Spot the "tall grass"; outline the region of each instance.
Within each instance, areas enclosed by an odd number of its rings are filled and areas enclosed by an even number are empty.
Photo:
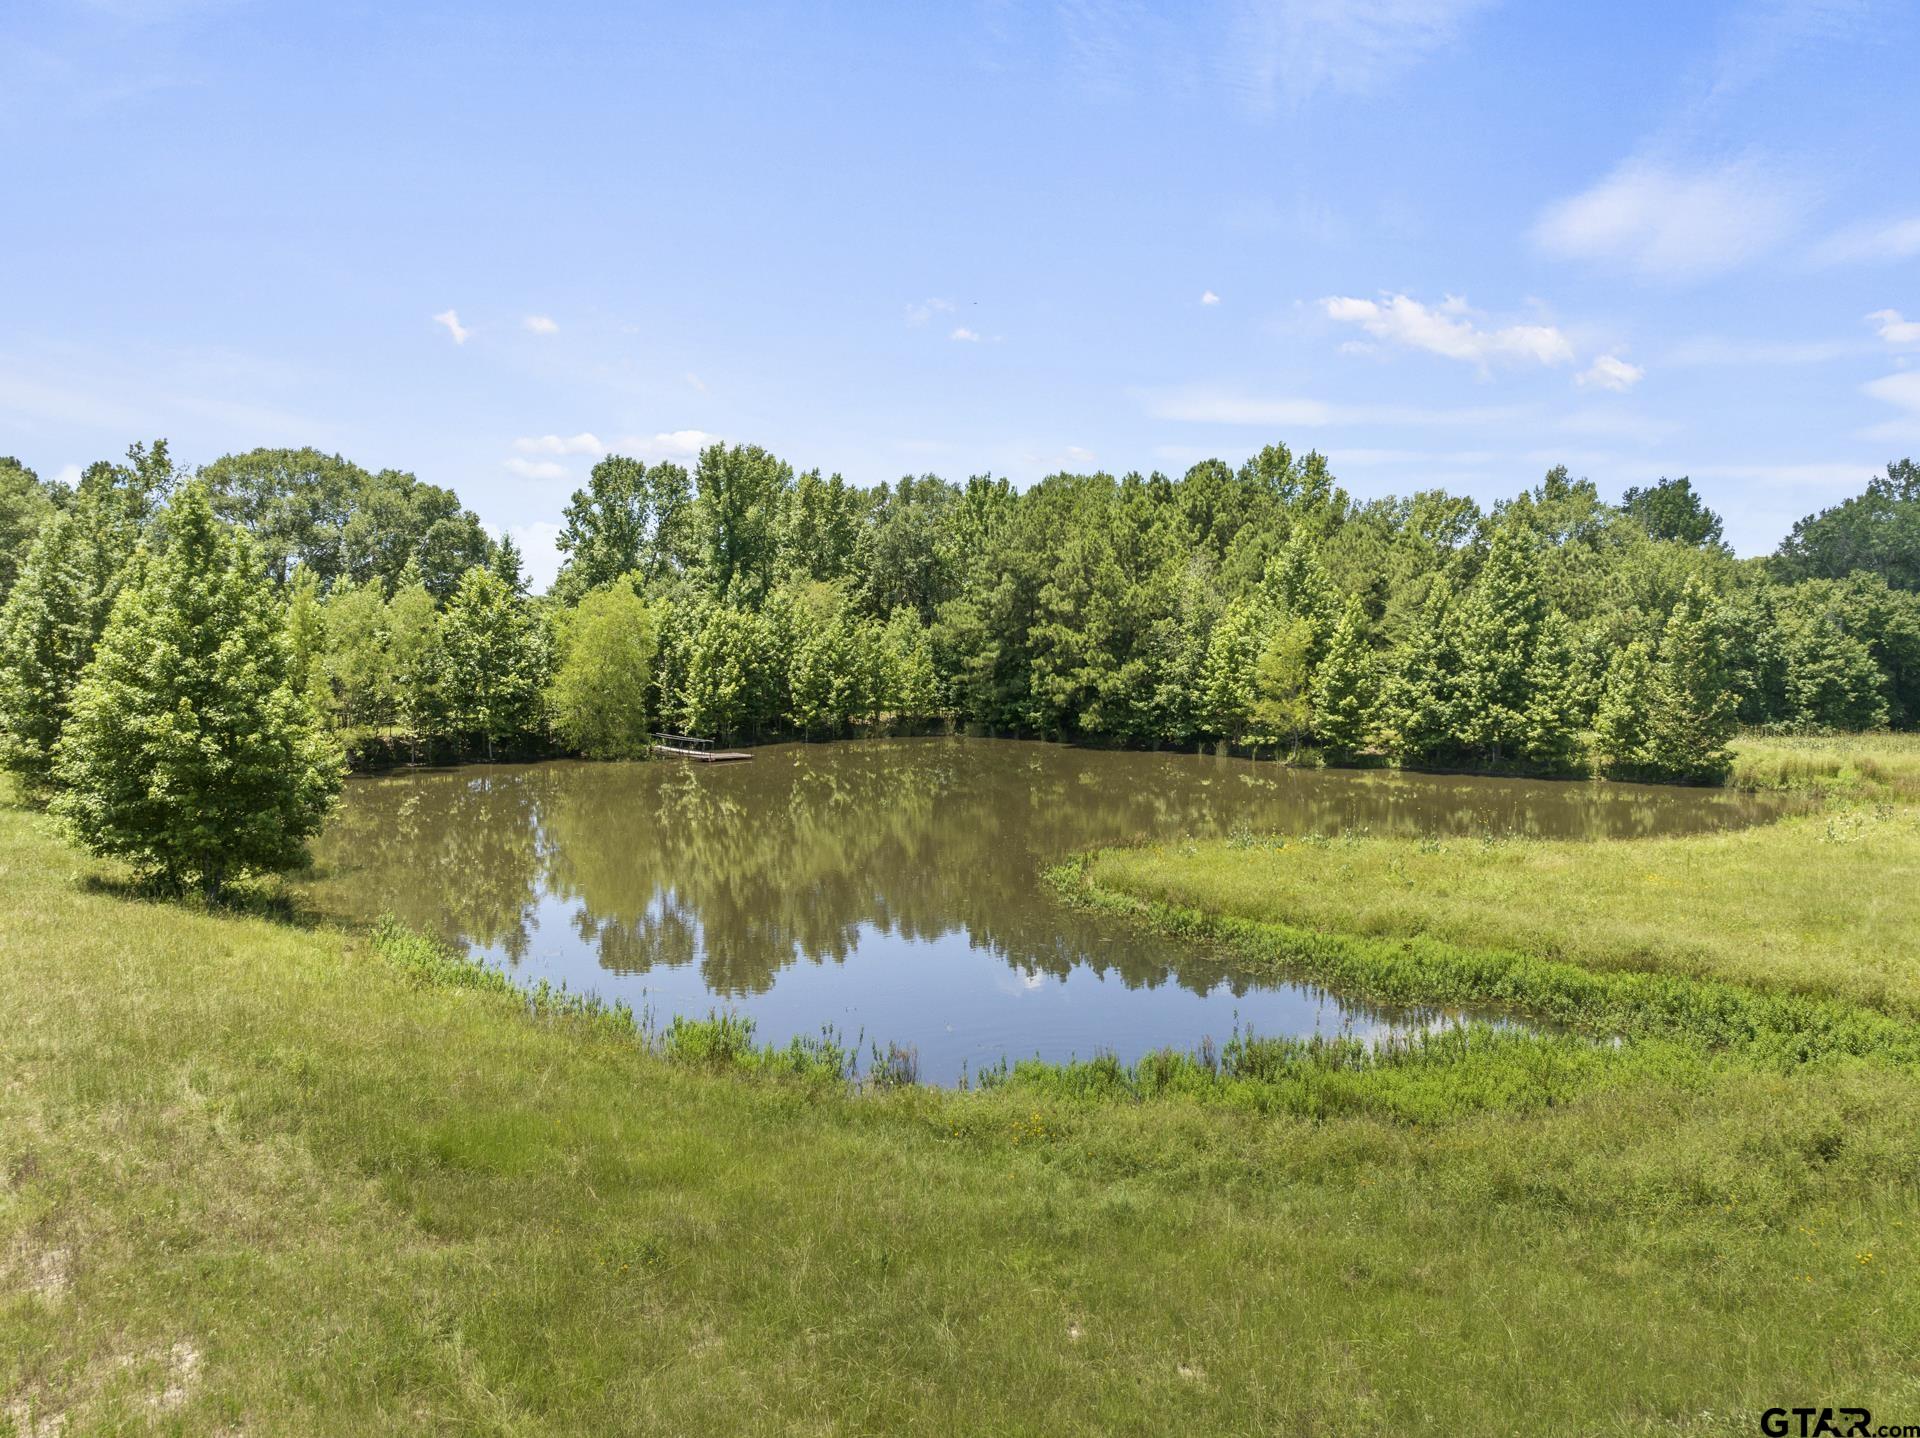
[[[1726,782],[1735,788],[1801,790],[1853,797],[1886,797],[1920,801],[1920,733],[1880,733],[1799,736],[1745,735],[1733,745],[1734,761]]]

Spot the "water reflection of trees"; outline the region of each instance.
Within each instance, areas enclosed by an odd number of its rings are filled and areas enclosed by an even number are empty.
[[[1043,862],[1090,845],[1164,836],[1262,832],[1620,837],[1692,830],[1741,820],[1752,805],[1727,794],[1379,773],[1322,774],[1192,756],[1094,752],[1000,741],[920,741],[763,749],[752,763],[721,767],[556,764],[427,774],[355,783],[318,850],[317,892],[357,914],[387,912],[456,941],[523,956],[542,899],[565,906],[575,933],[607,970],[626,974],[695,962],[710,989],[732,995],[764,991],[789,963],[844,959],[865,928],[915,941],[961,932],[1023,973],[1061,975],[1084,963],[1135,986],[1177,982],[1201,992],[1235,975],[1216,961],[1058,905],[1036,881]]]

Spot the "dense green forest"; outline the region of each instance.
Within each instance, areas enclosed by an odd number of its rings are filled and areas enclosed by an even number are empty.
[[[1713,778],[1737,725],[1804,731],[1912,726],[1920,716],[1920,467],[1895,462],[1858,497],[1799,523],[1771,557],[1740,560],[1721,542],[1721,524],[1683,477],[1631,489],[1615,504],[1562,468],[1491,510],[1440,490],[1359,502],[1340,488],[1322,456],[1271,445],[1237,469],[1209,460],[1179,476],[1058,473],[1022,492],[1003,479],[910,477],[869,490],[791,466],[756,446],[711,446],[692,468],[609,455],[565,507],[561,573],[548,595],[530,596],[512,540],[494,541],[451,491],[309,450],[253,450],[186,472],[161,441],[91,467],[71,489],[0,458],[0,756],[34,790],[55,794],[85,776],[84,746],[128,741],[104,731],[60,741],[78,716],[125,705],[157,667],[135,663],[169,622],[142,611],[189,598],[159,593],[152,570],[191,532],[195,565],[238,575],[225,618],[202,612],[169,642],[215,654],[248,615],[269,615],[279,637],[247,683],[285,686],[322,733],[300,731],[301,713],[274,711],[290,753],[332,737],[361,762],[565,752],[609,757],[637,753],[656,729],[742,739],[943,725],[1149,746],[1227,743],[1273,754],[1669,779]],[[117,699],[85,692],[109,650],[122,656]],[[175,685],[157,708],[201,702]]]

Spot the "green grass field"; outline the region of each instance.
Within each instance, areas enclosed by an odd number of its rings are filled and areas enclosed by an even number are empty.
[[[1622,1045],[1528,1038],[1357,1077],[1337,1055],[1287,1054],[1242,1079],[1144,1084],[1139,1074],[1019,1072],[989,1091],[865,1090],[643,1040],[607,1017],[542,1006],[370,936],[140,900],[17,807],[0,820],[0,1433],[947,1433],[1751,1433],[1771,1405],[1865,1404],[1879,1421],[1920,1421],[1920,1073],[1914,1065],[1916,810],[1850,801],[1754,834],[1612,846],[1226,843],[1104,854],[1076,869],[1082,901],[1134,905],[1145,923],[1201,916],[1204,939],[1288,952],[1338,942],[1340,963],[1402,962],[1406,984],[1507,974],[1517,999],[1599,983],[1626,1020]],[[1635,1029],[1633,1005],[1695,1001],[1723,1027],[1702,1035]],[[1479,1087],[1485,1101],[1457,1112],[1412,1101],[1408,1086]]]

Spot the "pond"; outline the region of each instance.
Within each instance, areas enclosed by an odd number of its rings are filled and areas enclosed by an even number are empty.
[[[1045,865],[1093,845],[1229,833],[1483,835],[1597,838],[1689,833],[1754,823],[1779,813],[1780,803],[1724,791],[1350,771],[1310,771],[1207,755],[1098,751],[1011,740],[928,738],[764,747],[749,762],[501,765],[354,779],[316,851],[310,893],[325,911],[360,920],[390,913],[533,984],[543,979],[666,1018],[728,1009],[751,1016],[763,1043],[834,1029],[843,1040],[913,1047],[923,1082],[950,1083],[1004,1059],[1143,1055],[1249,1030],[1262,1036],[1350,1034],[1368,1038],[1459,1017],[1448,1013],[1386,1013],[1057,901],[1039,878]]]

